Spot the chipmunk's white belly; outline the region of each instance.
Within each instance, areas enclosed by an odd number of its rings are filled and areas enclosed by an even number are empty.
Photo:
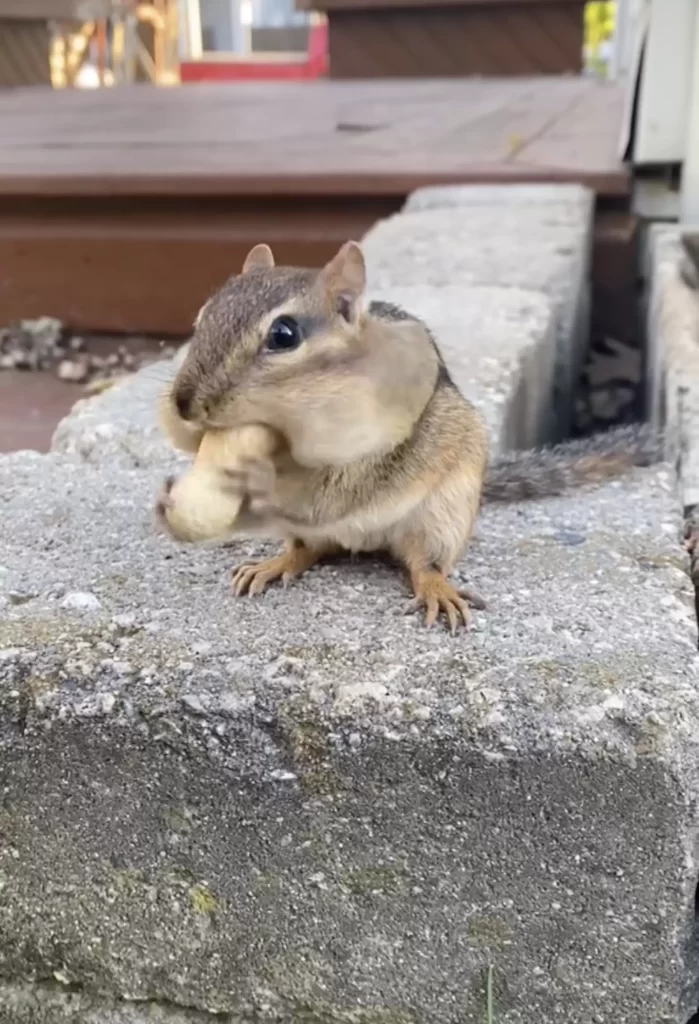
[[[390,549],[397,530],[403,530],[421,503],[422,494],[415,493],[406,495],[401,501],[391,500],[363,510],[331,524],[311,527],[302,527],[294,530],[294,534],[304,541],[311,542],[321,540],[337,545],[350,552],[367,552]]]
[[[336,545],[352,553],[375,551],[385,549],[390,546],[390,537],[393,531],[389,528],[368,530],[359,523],[343,522],[327,527],[306,528],[294,526],[293,535],[310,544],[321,541]]]
[[[376,551],[385,549],[389,547],[389,532],[385,530],[367,533],[358,526],[345,525],[333,531],[328,539],[333,543],[338,545],[344,549],[354,553]]]
[[[466,467],[465,471],[453,473],[430,491],[416,487],[411,494],[403,495],[399,501],[393,496],[388,500],[328,525],[290,530],[288,532],[311,544],[320,540],[336,545],[351,552],[389,551],[400,557],[417,542],[426,563],[450,567],[467,546],[479,506],[480,480]]]

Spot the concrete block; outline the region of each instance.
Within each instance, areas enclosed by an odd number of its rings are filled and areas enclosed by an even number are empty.
[[[668,454],[676,461],[679,472],[682,505],[687,509],[699,506],[699,293],[688,287],[681,278],[679,271],[681,251],[679,226],[658,225],[650,229],[648,244],[648,278],[649,294],[647,310],[647,403],[651,420],[659,424],[666,422],[670,447]]]
[[[494,451],[533,446],[545,439],[556,350],[555,319],[551,300],[539,293],[497,288],[446,288],[440,289],[391,287],[368,294],[368,298],[395,302],[424,319],[436,336],[457,383],[485,415]],[[132,378],[95,398],[79,403],[58,426],[51,445],[54,451],[78,456],[92,463],[109,458],[126,466],[146,466],[176,460],[159,432],[156,420],[156,399],[164,383],[174,373],[174,365],[162,362],[141,371]]]
[[[182,461],[172,451],[162,436],[157,423],[156,406],[158,395],[184,359],[188,345],[184,344],[172,359],[159,361],[146,367],[99,395],[79,400],[57,426],[52,439],[52,450],[100,464],[108,458],[127,467],[170,464],[174,467]]]
[[[390,286],[421,287],[496,285],[543,292],[553,300],[556,312],[558,350],[555,397],[556,415],[551,424],[551,434],[566,437],[571,425],[574,392],[589,342],[590,272],[594,202],[592,192],[579,186],[514,186],[461,186],[420,189],[408,199],[404,211],[378,223],[365,237],[364,244],[371,284],[379,290]]]
[[[536,208],[536,216],[540,219],[543,213],[547,219],[560,223],[574,224],[591,213],[594,207],[594,192],[579,184],[521,184],[483,184],[439,186],[425,186],[414,191],[406,200],[402,211],[408,212],[461,207],[488,206],[502,209],[515,206],[526,211]]]
[[[644,470],[595,491],[524,507],[485,508],[471,554],[459,569],[491,602],[470,633],[454,638],[402,613],[406,590],[396,570],[372,561],[326,565],[258,600],[231,598],[226,579],[229,563],[258,551],[178,547],[153,531],[149,509],[159,472],[110,463],[101,468],[66,456],[22,453],[0,459],[3,532],[0,536],[0,825],[0,1017],[21,1024],[55,1024],[46,1007],[75,992],[71,1024],[227,1019],[246,1024],[483,1024],[485,972],[492,965],[497,1024],[685,1023],[697,1006],[694,903],[696,882],[699,697],[693,598],[678,537],[681,523],[670,471]]]

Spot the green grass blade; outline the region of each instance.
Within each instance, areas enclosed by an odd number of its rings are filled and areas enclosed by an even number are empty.
[[[486,986],[486,1011],[487,1013],[486,1024],[494,1024],[493,990],[493,965],[489,965],[487,973]]]

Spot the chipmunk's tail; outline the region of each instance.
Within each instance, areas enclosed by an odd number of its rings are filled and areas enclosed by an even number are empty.
[[[483,502],[512,502],[557,496],[581,486],[598,484],[621,475],[634,466],[646,466],[664,460],[664,437],[662,431],[647,424],[632,424],[578,440],[566,442],[553,447],[511,452],[496,458],[492,463],[486,476],[483,492]]]

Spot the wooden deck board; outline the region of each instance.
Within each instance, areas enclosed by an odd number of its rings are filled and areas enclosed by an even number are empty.
[[[630,179],[617,157],[623,97],[619,88],[581,78],[504,80],[411,80],[402,82],[202,85],[160,90],[146,86],[90,91],[19,90],[0,94],[0,324],[19,317],[54,315],[80,330],[186,334],[206,295],[239,267],[246,252],[259,240],[271,244],[279,261],[318,266],[347,238],[359,238],[377,219],[398,210],[409,192],[420,185],[477,182],[569,181],[586,183],[604,196],[627,196]]]
[[[128,87],[119,90],[46,92],[29,90],[0,95],[0,194],[100,194],[255,194],[401,192],[405,186],[429,182],[486,180],[583,180],[606,192],[625,193],[628,179],[617,155],[623,96],[619,87],[582,78],[547,79],[405,82],[206,85],[175,89]]]

